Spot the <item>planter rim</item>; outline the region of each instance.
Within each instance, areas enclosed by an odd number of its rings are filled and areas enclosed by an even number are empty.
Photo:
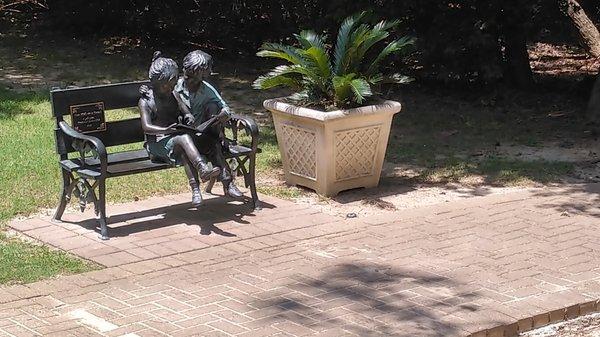
[[[399,102],[391,100],[386,100],[379,104],[359,107],[355,108],[330,111],[329,112],[302,107],[287,103],[282,102],[285,97],[269,99],[263,102],[264,107],[269,110],[275,110],[292,115],[323,121],[337,119],[352,116],[376,114],[394,114],[399,112],[402,106]]]

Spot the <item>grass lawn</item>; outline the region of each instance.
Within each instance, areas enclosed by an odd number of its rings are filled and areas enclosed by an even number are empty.
[[[26,243],[21,240],[8,238],[0,232],[0,284],[29,283],[57,275],[65,275],[79,273],[96,269],[98,266],[83,260],[74,257],[66,253],[49,249],[48,247],[34,245]]]

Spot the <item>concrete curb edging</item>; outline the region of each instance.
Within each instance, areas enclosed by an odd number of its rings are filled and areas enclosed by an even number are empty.
[[[522,333],[526,332],[552,324],[566,321],[590,314],[600,312],[600,299],[585,302],[540,314],[521,319],[514,323],[498,326],[490,329],[486,329],[469,335],[468,337],[515,337]]]

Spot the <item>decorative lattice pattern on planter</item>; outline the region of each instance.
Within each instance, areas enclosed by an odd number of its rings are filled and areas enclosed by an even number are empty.
[[[335,162],[336,168],[335,172],[337,181],[345,180],[370,175],[373,169],[379,139],[381,130],[380,126],[367,127],[337,132],[335,134]]]
[[[316,136],[315,132],[309,130],[288,125],[283,125],[282,127],[284,147],[289,166],[290,173],[301,176],[313,179],[316,179]]]

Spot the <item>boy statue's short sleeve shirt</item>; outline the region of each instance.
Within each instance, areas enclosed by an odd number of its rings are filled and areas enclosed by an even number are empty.
[[[176,91],[180,96],[183,101],[188,107],[196,120],[196,126],[197,126],[207,119],[205,115],[208,103],[216,103],[220,110],[221,109],[225,108],[229,111],[227,103],[222,98],[216,89],[206,81],[203,81],[203,84],[198,91],[190,93],[188,89],[185,87],[183,79],[180,78],[175,88]]]

